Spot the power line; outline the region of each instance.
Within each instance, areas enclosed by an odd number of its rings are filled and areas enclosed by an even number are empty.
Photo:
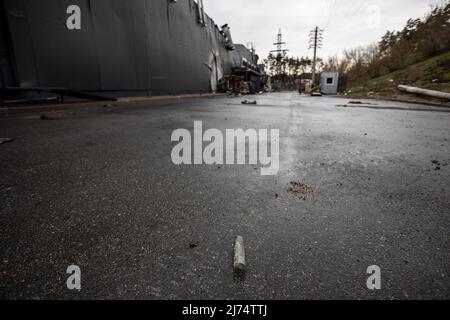
[[[338,0],[334,0],[333,6],[332,6],[330,11],[328,17],[327,21],[323,29],[326,30],[329,24],[333,13],[335,8],[336,8],[336,6],[338,2]]]
[[[347,21],[345,25],[345,27],[349,27],[351,25],[352,19],[355,15],[359,13],[360,11],[364,6],[366,2],[365,0],[362,0],[356,8],[352,13],[347,19],[344,19]]]
[[[346,21],[348,22],[347,18],[351,16],[349,15],[353,12],[353,8],[354,10],[358,5],[358,3],[361,4],[365,4],[363,3],[367,0],[361,0],[359,1],[361,2],[357,2],[356,6],[349,6],[345,13],[342,17],[341,20]]]
[[[327,1],[325,0],[320,0],[320,3],[319,3],[317,15],[315,20],[315,24],[318,25],[319,23],[319,21],[322,17],[322,9],[325,3],[323,3]]]
[[[351,21],[352,18],[362,9],[365,4],[366,1],[364,0],[362,0],[360,4],[356,9],[349,17],[350,18],[346,21]]]
[[[327,30],[328,27],[331,20],[331,18],[333,14],[334,10],[337,6],[339,0],[335,0],[328,16],[327,22],[326,23],[323,29],[323,31]]]
[[[316,26],[322,25],[321,23],[326,15],[325,16],[326,8],[328,8],[327,1],[329,0],[325,0],[321,2],[317,13]]]
[[[287,49],[283,49],[283,45],[287,44],[283,40],[282,31],[280,27],[278,34],[277,35],[277,42],[273,44],[278,48],[269,52],[273,53],[272,52],[276,53],[276,60],[277,62],[276,67],[276,71],[277,75],[284,73],[283,66],[283,60],[286,56],[286,55],[289,50]]]
[[[351,21],[351,20],[362,8],[366,1],[367,0],[356,0],[356,2],[354,6],[353,5],[348,7],[348,8],[342,16],[343,17],[339,17],[340,22],[341,21],[345,21],[344,23],[344,27],[347,27]],[[332,22],[330,18],[324,28],[324,30],[328,28],[330,22]]]

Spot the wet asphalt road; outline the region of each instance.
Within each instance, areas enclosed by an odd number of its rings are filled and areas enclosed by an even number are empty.
[[[40,113],[0,118],[0,137],[14,138],[13,142],[0,145],[0,298],[55,299],[114,298],[169,299],[450,299],[450,293],[450,154],[450,113],[407,110],[410,106],[389,102],[381,105],[396,107],[391,110],[336,107],[349,102],[345,99],[300,97],[296,93],[257,95],[258,105],[241,105],[242,98],[222,98],[138,103],[121,106],[59,113],[56,121],[39,119]],[[174,166],[171,161],[171,131],[180,128],[192,129],[194,120],[202,120],[205,129],[280,128],[280,170],[277,176],[261,176],[257,165],[232,166]],[[233,277],[232,248],[236,234],[245,238],[248,269],[245,279]],[[83,289],[79,292],[66,289],[66,268],[73,264],[81,267]],[[366,288],[366,268],[378,264],[382,273],[382,290],[372,292]],[[288,192],[290,181],[302,183],[310,190],[305,199]],[[433,160],[439,160],[441,170],[437,170]],[[198,247],[190,248],[191,241],[198,241]]]

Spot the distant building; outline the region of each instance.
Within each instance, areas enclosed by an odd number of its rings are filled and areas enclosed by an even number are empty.
[[[327,95],[336,95],[338,91],[339,81],[339,73],[337,72],[322,72],[321,75],[321,90],[322,94]]]

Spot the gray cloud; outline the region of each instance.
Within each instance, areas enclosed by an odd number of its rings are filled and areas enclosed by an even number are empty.
[[[251,0],[247,1],[237,0],[204,0],[205,9],[218,25],[229,23],[232,29],[234,42],[246,44],[252,42],[256,47],[257,51],[261,57],[266,57],[270,50],[274,49],[273,43],[276,39],[278,28],[282,28],[285,41],[290,55],[297,56],[312,55],[308,48],[308,36],[310,31],[316,24],[323,28],[325,27],[323,48],[319,54],[323,57],[327,57],[331,55],[341,55],[344,49],[372,43],[379,40],[386,30],[401,29],[409,18],[416,18],[423,17],[429,10],[430,6],[442,2],[442,0],[317,0],[313,2],[304,0]]]

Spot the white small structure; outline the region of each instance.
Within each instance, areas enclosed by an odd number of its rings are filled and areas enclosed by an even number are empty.
[[[327,95],[336,95],[338,91],[339,79],[339,73],[337,72],[322,72],[321,75],[321,90],[322,94]]]

